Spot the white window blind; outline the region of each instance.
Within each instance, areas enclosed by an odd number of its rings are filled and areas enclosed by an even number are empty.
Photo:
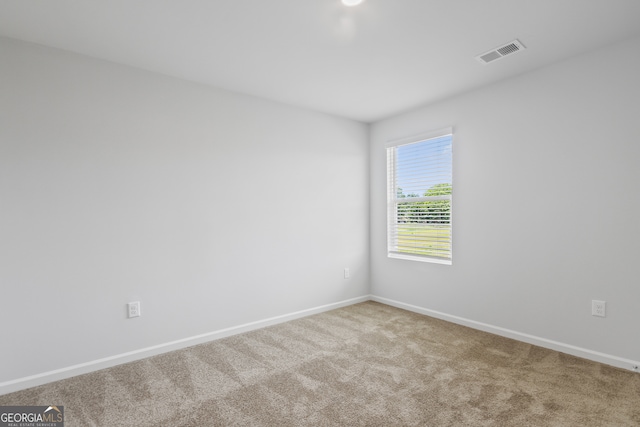
[[[390,257],[451,264],[452,254],[452,129],[446,129],[429,135],[391,143],[387,148],[388,208],[388,253]]]

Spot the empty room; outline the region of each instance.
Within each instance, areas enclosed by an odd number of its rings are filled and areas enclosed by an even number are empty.
[[[640,426],[640,395],[640,4],[639,0],[107,0],[0,0],[0,426],[73,426]]]

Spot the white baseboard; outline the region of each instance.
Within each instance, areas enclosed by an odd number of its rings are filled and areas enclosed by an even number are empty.
[[[385,298],[372,295],[370,299],[377,302],[425,315],[465,326],[497,335],[513,339],[537,346],[554,350],[563,353],[612,366],[637,372],[640,362],[594,351],[555,341],[507,329],[428,309]]]
[[[640,366],[640,362],[590,350],[471,320],[409,304],[373,295],[367,295],[355,298],[291,313],[195,336],[75,365],[18,379],[0,383],[0,395],[9,393],[88,373],[172,351],[177,350],[258,329],[370,300],[480,330],[575,356],[620,368],[634,371],[633,366]]]
[[[158,345],[79,364],[39,374],[0,383],[0,395],[9,393],[84,374],[172,351],[262,328],[354,304],[370,300],[370,295],[363,296],[270,318],[240,325]]]

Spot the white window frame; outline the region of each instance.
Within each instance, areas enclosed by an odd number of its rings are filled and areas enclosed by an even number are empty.
[[[387,217],[387,252],[389,258],[403,259],[408,260],[432,263],[451,265],[453,257],[453,210],[452,195],[405,197],[399,198],[397,191],[399,187],[397,176],[397,160],[396,156],[397,148],[402,146],[421,143],[447,136],[451,136],[451,150],[453,150],[453,128],[449,127],[411,137],[388,142],[385,147],[387,152],[387,204],[388,208]],[[442,257],[416,254],[407,252],[398,246],[398,205],[408,203],[446,200],[450,201],[448,246],[449,250],[449,257]],[[453,185],[453,164],[447,165],[451,171],[450,184]],[[417,247],[418,251],[426,247]]]

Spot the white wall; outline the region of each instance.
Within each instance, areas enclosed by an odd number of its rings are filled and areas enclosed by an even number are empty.
[[[82,56],[0,38],[0,346],[0,384],[207,333],[367,295],[369,291],[368,262],[368,127],[364,124],[273,103]],[[136,299],[142,302],[142,318],[126,319],[125,304]],[[351,267],[351,279],[343,279],[343,267]]]
[[[597,352],[631,361],[640,361],[639,327],[640,323],[640,99],[640,39],[637,38],[521,76],[374,124],[371,131],[371,259],[372,295],[470,324],[489,326],[496,332],[514,332],[521,338],[528,335],[564,345],[570,351],[572,345],[597,356]],[[454,126],[453,266],[390,259],[386,258],[386,222],[385,141],[446,127]],[[591,317],[591,299],[607,300],[607,318]],[[486,67],[501,67],[499,62]]]
[[[640,198],[640,125],[639,38],[579,57],[372,125],[370,152],[366,125],[232,93],[86,57],[0,38],[0,386],[0,393],[30,383],[23,380],[90,363],[208,333],[373,294],[379,298],[436,313],[625,359],[640,360],[637,327],[640,322],[638,274]],[[384,147],[385,141],[454,125],[454,259],[452,267],[385,258],[386,191]],[[590,316],[590,299],[607,300],[607,319]],[[125,303],[140,299],[144,316],[126,320]],[[351,279],[343,280],[342,267],[351,267]]]

